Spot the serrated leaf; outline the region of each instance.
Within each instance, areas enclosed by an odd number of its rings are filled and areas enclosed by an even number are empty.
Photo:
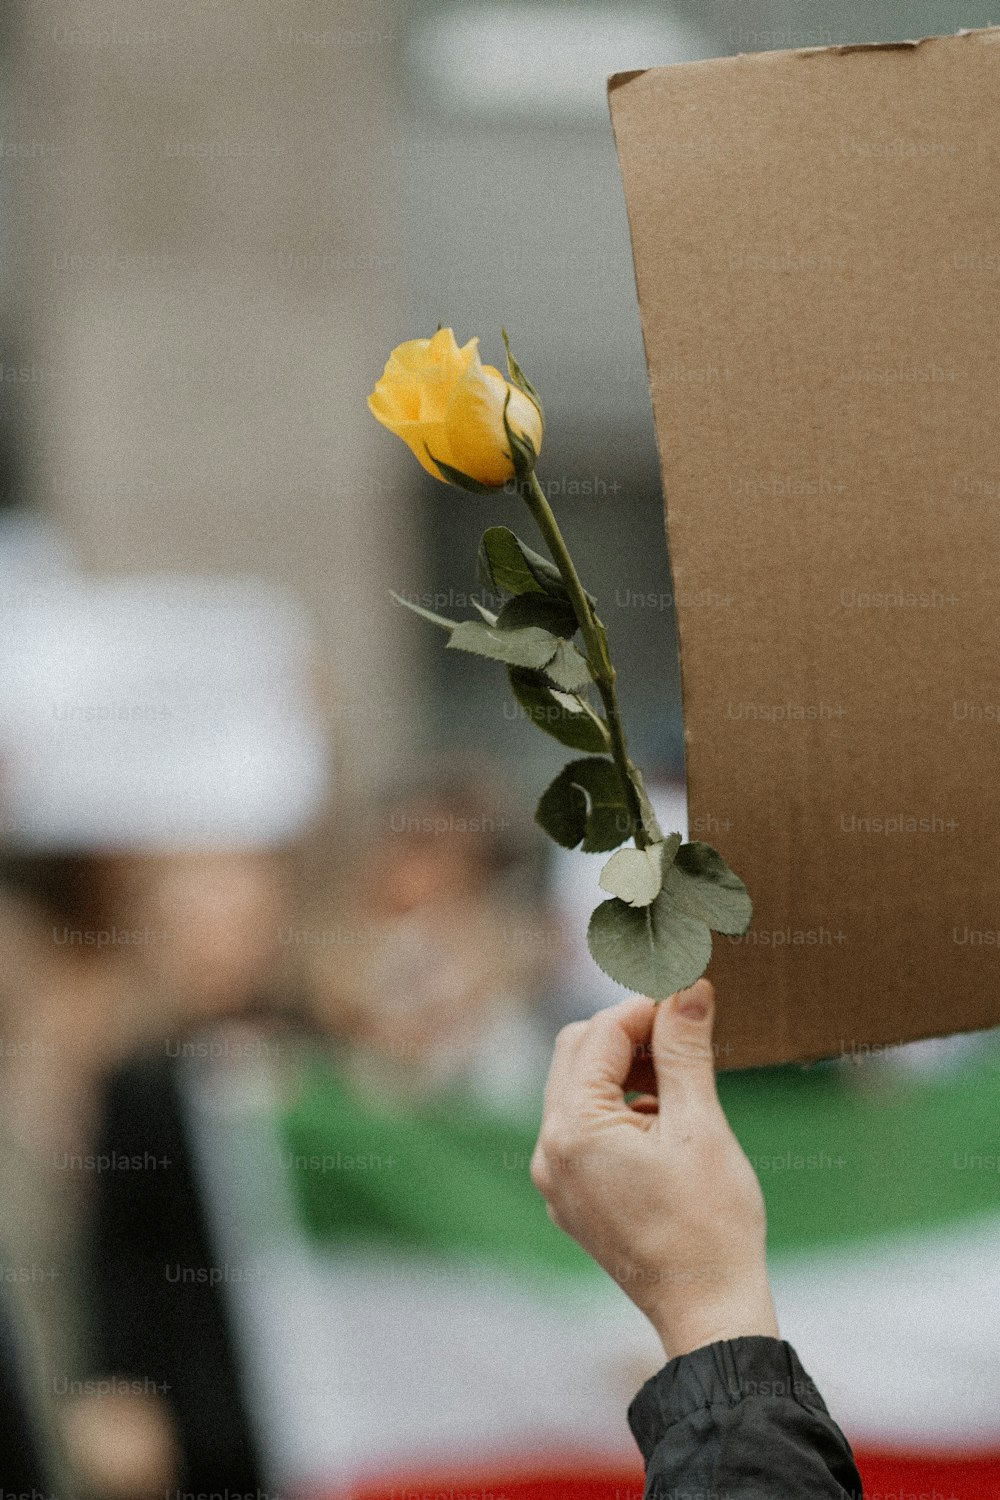
[[[394,591],[390,590],[391,597],[398,603],[406,607],[416,614],[440,627],[451,631],[455,629],[458,623],[440,615],[405,598]]]
[[[743,884],[712,846],[698,841],[681,845],[679,834],[673,834],[664,843],[664,887],[649,905],[636,908],[617,897],[600,905],[593,913],[588,931],[588,945],[595,960],[608,975],[625,986],[656,999],[663,999],[695,982],[706,969],[712,950],[711,929],[732,935],[744,932],[752,917],[752,904]],[[667,864],[672,847],[675,851],[672,864]]]
[[[568,600],[568,592],[555,565],[529,547],[508,528],[499,526],[487,529],[481,540],[478,562],[480,580],[485,586],[497,592],[517,595],[533,592],[543,592],[555,597]]]
[[[512,353],[506,329],[501,330],[506,353],[509,377],[510,381],[532,400],[542,415],[543,411],[541,399],[536,389],[528,379]]]
[[[553,657],[544,669],[546,673],[559,688],[568,693],[579,693],[589,686],[593,679],[586,659],[572,642],[561,641]]]
[[[500,628],[521,628],[536,626],[549,630],[553,634],[568,640],[574,635],[578,628],[578,623],[571,604],[541,592],[527,592],[511,598],[502,607],[496,619]]]
[[[536,821],[558,843],[568,848],[582,844],[584,852],[599,852],[614,849],[631,837],[634,827],[617,767],[609,757],[588,757],[570,763],[554,780],[541,798],[536,811]]]
[[[607,732],[598,716],[576,696],[556,691],[534,676],[516,668],[511,668],[509,673],[511,685],[515,698],[532,722],[561,743],[577,750],[600,754],[609,748]]]
[[[661,859],[664,876],[673,863],[682,844],[682,835],[678,832],[671,832],[663,842]]]
[[[662,889],[664,877],[663,863],[664,845],[659,843],[643,848],[624,848],[617,851],[602,869],[599,879],[601,888],[636,909],[650,905]]]
[[[560,644],[559,638],[537,627],[514,630],[504,630],[480,621],[462,621],[454,627],[448,646],[510,665],[541,670],[550,661]]]
[[[647,907],[635,908],[616,898],[601,903],[592,914],[587,933],[588,948],[595,961],[608,976],[628,989],[657,1000],[665,999],[691,984],[704,973],[711,956],[712,944],[710,932],[703,922],[673,908],[662,893]]]
[[[728,935],[738,935],[746,932],[752,917],[752,902],[744,884],[711,845],[699,840],[681,845],[672,866],[665,877],[664,888],[676,909],[700,920],[713,930]]]

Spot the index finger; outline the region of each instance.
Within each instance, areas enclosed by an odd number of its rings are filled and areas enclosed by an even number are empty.
[[[578,1104],[584,1099],[623,1106],[626,1083],[636,1062],[637,1049],[650,1042],[656,1011],[656,1002],[641,996],[631,996],[618,1004],[598,1012],[586,1023],[574,1046],[562,1050],[554,1057],[547,1094],[548,1099]]]

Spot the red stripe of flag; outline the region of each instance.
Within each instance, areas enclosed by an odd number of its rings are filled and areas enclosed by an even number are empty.
[[[348,1493],[336,1486],[311,1486],[301,1500],[642,1500],[644,1483],[641,1467],[600,1463],[582,1465],[579,1460],[566,1463],[551,1462],[543,1468],[475,1472],[415,1473],[384,1478],[352,1487]],[[854,1449],[865,1488],[865,1500],[1000,1500],[1000,1452],[974,1455],[936,1454],[923,1455],[867,1449]]]

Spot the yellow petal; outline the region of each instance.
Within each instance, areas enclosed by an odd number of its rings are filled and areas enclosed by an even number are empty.
[[[427,338],[420,338],[401,343],[392,350],[386,365],[387,372],[390,368],[398,368],[400,372],[408,369],[418,371],[427,362],[431,341]]]
[[[427,472],[440,482],[447,482],[430,457],[430,453],[447,463],[450,461],[447,455],[447,435],[442,423],[411,422],[401,424],[392,430],[404,441]]]
[[[533,401],[517,387],[511,387],[511,397],[508,409],[508,419],[513,430],[530,441],[537,455],[541,449],[543,430],[543,421],[540,411]]]
[[[386,365],[383,374],[369,398],[369,407],[378,420],[391,427],[393,420],[413,420],[420,415],[420,380],[397,362],[393,354]]]
[[[395,433],[401,423],[413,419],[403,409],[399,400],[397,391],[383,379],[376,386],[367,399],[369,409],[378,421],[390,431]]]
[[[497,370],[479,365],[478,369],[471,368],[452,391],[445,417],[452,457],[448,462],[469,476],[484,484],[499,487],[513,476],[514,470],[503,426],[503,410],[508,387]]]

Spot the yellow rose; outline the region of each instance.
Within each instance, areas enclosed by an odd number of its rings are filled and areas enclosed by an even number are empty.
[[[540,450],[543,427],[541,413],[533,401],[495,368],[481,363],[476,337],[460,348],[451,328],[441,328],[431,337],[403,342],[392,351],[381,378],[367,402],[377,420],[406,443],[430,475],[447,482],[435,459],[486,487],[499,488],[514,476],[515,469],[504,429],[503,414],[508,395],[507,417],[513,431],[530,442],[536,454]]]

